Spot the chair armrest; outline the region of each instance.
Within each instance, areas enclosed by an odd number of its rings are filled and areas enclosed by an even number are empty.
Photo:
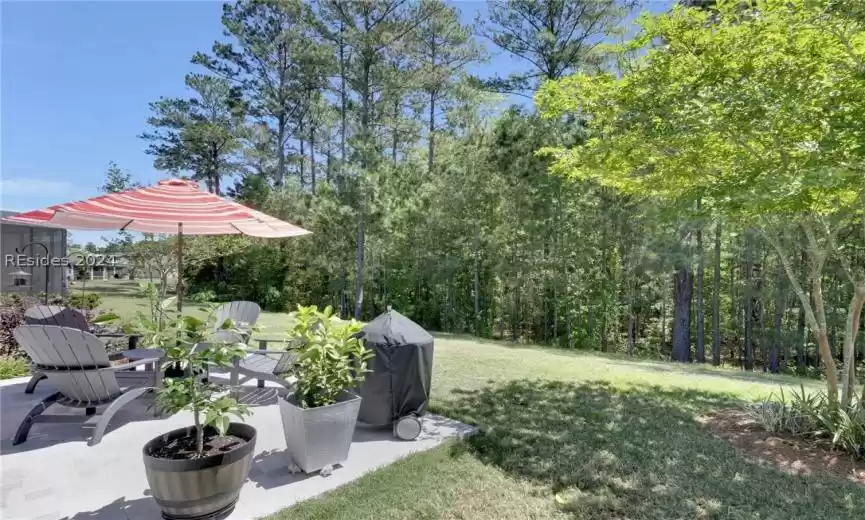
[[[141,359],[136,361],[110,367],[100,368],[99,371],[111,372],[124,370],[141,365],[157,363],[160,361],[161,357],[154,357],[152,358],[147,358]]]
[[[271,354],[282,354],[289,353],[297,349],[273,350],[264,350],[251,347],[246,349],[248,354],[260,354],[264,355]]]
[[[89,332],[93,335],[97,337],[105,337],[120,338],[129,336],[130,334],[119,332]]]

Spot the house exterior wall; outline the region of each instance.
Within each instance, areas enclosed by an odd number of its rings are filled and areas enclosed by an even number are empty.
[[[0,223],[0,294],[16,293],[36,296],[45,291],[46,269],[48,273],[48,292],[66,295],[68,291],[68,269],[58,264],[28,266],[18,265],[18,254],[16,250],[34,242],[44,244],[48,250],[49,257],[58,259],[67,258],[67,231],[63,229]],[[45,253],[41,246],[35,245],[29,247],[20,254],[33,258],[44,258]],[[22,271],[28,273],[26,286],[15,286],[12,273]],[[0,216],[5,217],[15,213],[1,212]]]

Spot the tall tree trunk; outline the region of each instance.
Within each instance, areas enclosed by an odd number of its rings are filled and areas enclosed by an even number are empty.
[[[480,336],[480,323],[481,319],[480,306],[480,235],[480,228],[478,228],[475,238],[475,251],[473,280],[474,314],[474,323],[475,335]]]
[[[629,309],[627,329],[627,347],[629,356],[633,356],[634,349],[635,335],[635,317],[633,311],[633,305],[629,305]]]
[[[310,171],[311,191],[314,196],[316,192],[316,172],[315,149],[315,143],[316,123],[314,118],[311,118],[310,124],[309,143]]]
[[[849,305],[845,328],[843,350],[844,362],[842,372],[842,404],[847,405],[855,398],[855,350],[856,338],[858,334],[863,306],[865,306],[865,285],[854,287],[854,292]]]
[[[436,96],[434,91],[430,91],[430,105],[428,127],[428,172],[431,173],[433,168],[435,141],[435,108]]]
[[[822,291],[822,273],[825,256],[815,248],[813,238],[809,235],[809,240],[812,244],[808,251],[811,262],[810,276],[812,305],[806,293],[799,282],[798,276],[789,260],[788,255],[777,238],[768,232],[764,232],[764,236],[775,249],[788,277],[793,289],[805,311],[806,322],[816,337],[820,356],[823,362],[827,385],[827,394],[830,401],[837,403],[838,399],[838,370],[831,353],[826,332],[825,307]],[[807,235],[811,230],[804,226]]]
[[[674,289],[674,305],[673,340],[671,357],[673,361],[684,362],[691,362],[691,357],[690,340],[691,342],[690,327],[691,319],[690,314],[694,285],[694,277],[687,265],[681,265],[673,275]]]
[[[696,312],[697,326],[697,336],[696,361],[699,363],[705,363],[704,320],[704,271],[703,254],[702,221],[696,232],[697,264]],[[701,211],[701,203],[698,199],[697,206],[697,210]]]
[[[776,278],[775,288],[776,294],[774,305],[773,342],[769,358],[769,371],[775,373],[779,373],[779,352],[784,350],[782,345],[783,339],[782,329],[785,306],[786,294],[784,284],[784,276],[781,271]],[[784,356],[786,364],[786,356]]]
[[[712,364],[718,367],[721,363],[721,341],[720,318],[720,296],[721,274],[721,245],[722,231],[720,219],[716,224],[714,249],[715,247],[714,264],[713,289],[712,302],[712,326],[713,330],[712,347]]]
[[[299,181],[301,190],[303,190],[305,186],[305,163],[306,159],[305,150],[304,121],[305,117],[301,117],[299,124],[299,139],[298,137],[299,145]]]
[[[805,307],[800,303],[798,307],[797,335],[796,339],[797,343],[797,368],[805,367],[807,365],[806,348],[806,340],[807,342]],[[800,269],[804,275],[806,275],[807,255],[805,251],[803,250],[800,255]]]
[[[280,188],[285,185],[285,152],[284,148],[287,122],[285,113],[281,112],[278,117],[277,130],[277,155],[278,159],[277,170],[277,183]]]
[[[743,267],[743,274],[746,282],[743,306],[743,324],[744,328],[743,361],[743,369],[748,370],[753,370],[754,364],[754,349],[753,326],[754,309],[753,284],[753,249],[753,243],[750,230],[746,232],[745,243],[745,259]]]
[[[340,22],[339,35],[340,33],[339,49],[340,87],[340,170],[338,176],[337,182],[341,188],[344,181],[345,170],[344,170],[347,163],[346,145],[347,137],[347,105],[346,74],[345,43],[345,27],[343,22]]]
[[[570,301],[568,289],[568,282],[569,278],[566,273],[565,288],[565,313],[566,341],[566,347],[569,348],[572,346],[571,343],[572,326],[571,325],[571,316]]]
[[[332,149],[332,145],[329,137],[327,141],[326,154],[326,181],[329,185],[332,179],[332,170],[333,162]]]
[[[399,146],[399,128],[400,106],[400,99],[397,95],[394,100],[393,113],[392,143],[392,163],[395,167],[397,163],[398,148]]]
[[[740,333],[738,308],[737,304],[739,299],[736,284],[736,280],[735,276],[740,270],[735,268],[733,261],[731,260],[728,270],[729,274],[730,304],[730,310],[729,315],[732,322],[732,341],[729,341],[730,349],[730,358],[731,362],[738,359],[740,366],[742,361],[741,349],[737,348],[739,342],[741,338]],[[741,246],[741,240],[737,240],[737,245]],[[739,260],[738,253],[737,254],[737,260]],[[742,247],[739,247],[740,252]]]
[[[659,349],[660,357],[663,357],[666,348],[666,344],[667,336],[666,338],[667,316],[667,309],[666,305],[667,301],[667,295],[664,291],[661,302],[661,324],[660,342]]]
[[[361,102],[361,127],[362,139],[361,162],[362,172],[359,180],[358,215],[356,257],[356,273],[355,304],[354,311],[355,319],[360,320],[362,314],[364,279],[364,264],[366,229],[365,199],[366,195],[364,180],[370,166],[370,157],[372,140],[371,129],[371,70],[375,60],[371,55],[374,51],[365,48],[362,53],[362,82],[360,86]],[[369,29],[368,13],[364,28]]]

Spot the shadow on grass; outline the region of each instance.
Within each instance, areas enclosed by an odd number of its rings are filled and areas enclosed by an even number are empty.
[[[515,476],[548,487],[564,510],[582,518],[865,518],[865,489],[830,475],[793,476],[748,461],[731,446],[700,427],[694,416],[701,411],[740,405],[728,396],[700,391],[638,387],[622,390],[601,382],[573,383],[519,380],[474,391],[456,391],[437,407],[449,416],[479,426],[480,434],[454,449],[471,451],[481,460]]]

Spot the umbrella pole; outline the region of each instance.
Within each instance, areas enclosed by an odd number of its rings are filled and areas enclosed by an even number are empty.
[[[177,309],[179,315],[182,311],[182,301],[183,297],[182,290],[182,278],[183,256],[183,240],[182,223],[178,223],[177,259],[177,283],[176,287]]]

